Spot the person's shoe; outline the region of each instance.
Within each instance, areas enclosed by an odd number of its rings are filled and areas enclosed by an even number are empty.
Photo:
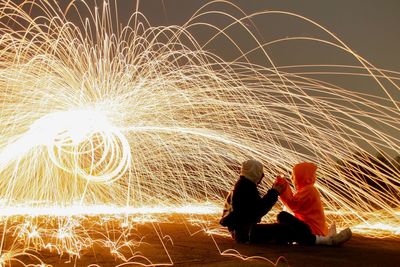
[[[351,239],[352,233],[350,229],[351,228],[346,228],[337,234],[331,237],[332,245],[340,245],[346,242]]]

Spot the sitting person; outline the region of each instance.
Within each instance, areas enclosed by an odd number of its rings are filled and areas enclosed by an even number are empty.
[[[262,197],[260,197],[257,186],[261,181],[264,176],[262,163],[256,160],[252,159],[244,162],[241,167],[240,176],[233,189],[229,194],[225,202],[224,209],[220,224],[227,227],[231,234],[234,240],[240,243],[251,241],[252,237],[251,233],[264,215],[267,214],[276,202],[281,189],[284,186],[276,186],[272,188]]]
[[[312,163],[304,162],[297,164],[293,167],[292,177],[296,190],[294,194],[285,178],[278,177],[275,184],[283,186],[280,196],[280,200],[294,213],[294,216],[287,212],[281,212],[278,216],[278,223],[286,225],[288,230],[294,238],[288,241],[294,241],[299,243],[308,244],[335,245],[341,244],[349,240],[352,234],[348,227],[336,235],[336,229],[331,229],[331,233],[328,233],[328,229],[322,204],[319,192],[315,186],[317,166]]]

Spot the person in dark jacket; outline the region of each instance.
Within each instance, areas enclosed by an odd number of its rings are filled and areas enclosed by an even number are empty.
[[[251,159],[244,162],[241,167],[240,176],[233,189],[229,194],[226,200],[222,217],[220,221],[221,225],[226,226],[230,232],[235,241],[241,243],[250,241],[250,242],[254,241],[258,238],[254,233],[258,232],[259,225],[258,224],[263,216],[267,214],[276,202],[282,186],[278,185],[268,190],[268,192],[262,197],[260,197],[257,186],[261,181],[264,176],[262,163],[253,159]]]

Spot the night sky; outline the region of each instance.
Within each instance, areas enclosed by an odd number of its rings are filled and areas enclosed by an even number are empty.
[[[267,10],[272,11],[286,11],[304,16],[318,23],[333,33],[358,54],[378,68],[395,71],[400,71],[400,55],[399,51],[400,39],[400,1],[396,0],[377,1],[373,0],[339,0],[331,1],[309,0],[298,1],[282,0],[237,0],[231,2],[237,5],[247,14]],[[331,46],[326,46],[319,42],[288,42],[277,45],[268,46],[267,52],[277,66],[309,64],[338,64],[360,66],[362,65],[352,56]],[[252,28],[251,23],[247,23],[260,41],[267,42],[282,38],[296,36],[310,36],[332,41],[332,37],[309,23],[292,16],[276,14],[268,14],[255,17],[252,21],[256,28]],[[201,7],[210,1],[166,0],[147,0],[139,2],[139,9],[150,22],[152,26],[167,25],[182,25]],[[370,78],[356,78],[349,76],[325,76],[316,78],[341,86],[346,89],[377,96],[387,97],[376,82]],[[225,43],[216,42],[208,47],[211,51],[228,60],[235,58],[237,51]],[[244,50],[255,47],[248,44],[248,36],[237,28],[229,32]],[[118,1],[121,18],[127,18],[135,10],[136,1],[126,1]],[[226,12],[240,18],[242,16],[228,4],[218,3],[210,6],[204,10],[218,10]],[[210,15],[201,19],[217,26],[226,25],[222,15]],[[386,83],[384,85],[393,99],[400,103],[400,94],[398,89]],[[388,129],[378,123],[374,123],[374,127],[384,131],[395,137],[399,135],[399,130]],[[267,65],[265,58],[255,56],[251,62],[263,65]],[[201,42],[206,40],[208,36],[200,29],[196,36]],[[395,151],[385,151],[394,156],[399,153]],[[400,122],[400,118],[392,118]]]
[[[259,11],[270,10],[276,10],[287,11],[301,15],[313,20],[329,29],[359,54],[378,67],[393,70],[399,70],[400,56],[399,50],[400,40],[400,0],[386,0],[382,1],[370,0],[339,0],[331,1],[309,0],[296,1],[290,0],[236,0],[231,2],[239,6],[248,14]],[[140,2],[139,8],[154,26],[175,24],[181,25],[199,8],[209,1],[198,0],[194,1],[182,0],[148,0]],[[278,32],[288,36],[292,33],[301,34],[310,33],[311,27],[297,21],[297,25],[291,29],[287,26],[293,26],[293,21],[290,17],[279,15],[265,15],[256,19],[256,24],[265,40],[272,40]],[[127,17],[135,7],[136,1],[123,0],[118,2],[122,14]]]
[[[358,54],[378,68],[395,71],[400,71],[400,54],[398,50],[400,42],[400,1],[394,0],[377,1],[373,0],[354,0],[350,1],[342,0],[330,1],[308,0],[299,1],[281,0],[236,0],[230,2],[236,5],[249,15],[255,12],[266,11],[285,11],[297,14],[313,20],[333,33]],[[353,56],[332,47],[315,42],[297,41],[290,41],[268,46],[267,52],[276,66],[300,65],[305,64],[332,64],[362,66]],[[250,21],[244,21],[262,43],[273,41],[281,38],[299,36],[314,37],[330,41],[334,41],[332,37],[325,33],[314,25],[293,16],[278,14],[264,14],[251,19],[255,26],[251,26]],[[200,8],[211,1],[198,0],[194,1],[186,0],[148,0],[139,2],[139,11],[144,14],[152,26],[182,25]],[[381,90],[371,78],[354,80],[350,77],[332,77],[324,76],[323,80],[356,91],[374,95],[382,96]],[[237,50],[220,38],[205,48],[228,61],[238,56]],[[131,15],[136,9],[137,1],[125,0],[117,1],[119,18],[123,26]],[[237,27],[228,32],[245,51],[255,47],[254,42],[250,44],[248,34]],[[212,4],[202,11],[216,10],[225,12],[239,18],[244,16],[226,3],[219,2]],[[207,27],[190,29],[199,43],[204,43],[209,39],[211,30]],[[226,17],[219,15],[208,15],[201,18],[201,22],[207,22],[216,26],[221,27],[227,23]],[[268,66],[264,57],[253,55],[252,63]],[[400,102],[400,95],[397,88],[387,88],[389,92],[396,101]],[[100,7],[103,1],[96,1]]]
[[[290,0],[235,0],[230,2],[237,5],[247,14],[268,10],[286,11],[298,14],[308,18],[322,25],[332,32],[359,54],[379,68],[394,70],[400,70],[400,55],[399,51],[400,39],[400,0],[386,0],[382,1],[372,0],[339,0],[331,1],[309,0],[296,1]],[[168,25],[183,25],[199,8],[212,1],[198,0],[141,0],[139,4],[139,11],[143,13],[153,26]],[[285,15],[262,15],[252,21],[256,24],[260,40],[270,41],[282,36],[306,35],[319,36],[323,39],[328,39],[326,35],[320,35],[315,27]],[[122,25],[126,24],[127,20],[136,9],[137,0],[117,0],[119,19]],[[230,8],[228,4],[214,3],[207,10],[217,9],[235,15],[239,18],[239,13]],[[289,49],[280,52],[273,55],[274,59],[284,64],[286,55]],[[218,25],[223,16],[208,16],[202,20]],[[95,1],[101,8],[103,0],[86,0],[90,7]],[[65,7],[71,0],[57,0],[61,7]],[[335,55],[331,60],[335,61]],[[109,3],[113,5],[114,0]]]

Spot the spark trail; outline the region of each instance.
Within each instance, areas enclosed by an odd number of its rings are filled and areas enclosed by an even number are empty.
[[[389,160],[389,152],[400,152],[400,145],[397,137],[400,127],[398,72],[378,69],[351,49],[328,30],[317,23],[299,15],[278,11],[266,11],[248,15],[226,1],[211,2],[199,10],[183,25],[153,27],[139,11],[133,14],[128,24],[122,27],[114,17],[113,5],[106,1],[100,7],[90,8],[89,4],[72,1],[64,10],[54,1],[23,1],[18,5],[10,1],[0,0],[0,112],[2,121],[0,131],[0,196],[5,210],[14,216],[13,207],[43,209],[60,206],[101,206],[104,214],[110,214],[117,207],[125,207],[123,214],[131,209],[149,206],[177,207],[202,203],[221,204],[225,194],[237,179],[237,167],[245,158],[256,157],[264,163],[267,176],[272,178],[276,173],[287,173],[295,163],[304,160],[317,162],[319,169],[319,187],[330,218],[342,225],[375,225],[384,218],[389,229],[399,227],[399,168]],[[356,63],[339,65],[308,64],[288,66],[277,66],[268,52],[269,47],[299,40],[316,43],[344,53]],[[328,38],[296,36],[264,42],[257,36],[252,19],[271,14],[298,19],[324,34]],[[319,79],[324,76],[350,76],[356,79],[369,79],[375,86],[375,94],[369,94]],[[223,40],[236,48],[234,59],[227,60],[211,49],[213,41]],[[370,151],[390,151],[383,155],[387,163],[383,169],[374,161]],[[251,48],[245,48],[231,29],[239,29],[247,35]],[[206,21],[209,14],[224,17],[225,25],[212,25]],[[207,40],[198,39],[194,31],[199,27],[211,34]],[[234,7],[240,16],[224,12],[227,6]],[[265,60],[263,65],[253,62],[254,55]],[[272,179],[266,179],[263,190],[271,185]],[[371,176],[373,186],[364,179]],[[69,247],[65,241],[61,247]]]

